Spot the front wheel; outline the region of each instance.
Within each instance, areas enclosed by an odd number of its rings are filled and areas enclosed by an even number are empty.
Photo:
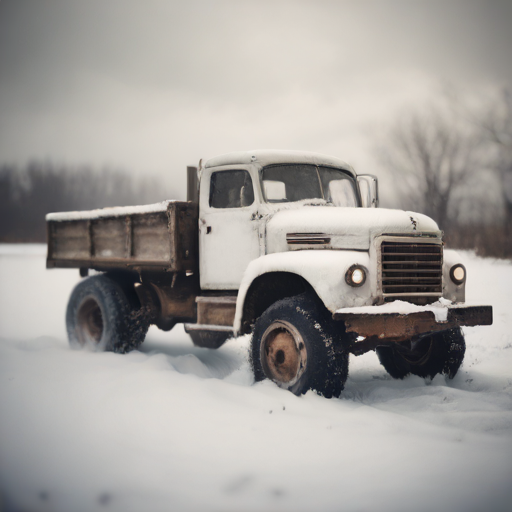
[[[420,339],[414,343],[408,342],[380,347],[376,349],[377,354],[381,363],[389,374],[394,378],[402,379],[407,375],[411,374],[426,378],[432,378],[438,374],[444,374],[451,380],[457,373],[463,361],[465,352],[465,343],[464,336],[460,328],[454,328],[449,330],[435,333]]]
[[[275,382],[278,386],[300,395],[311,389],[326,397],[339,397],[348,375],[348,352],[343,341],[344,328],[341,323],[336,330],[334,323],[322,306],[309,296],[303,295],[283,299],[270,306],[256,322],[251,343],[251,361],[256,382],[267,378]]]

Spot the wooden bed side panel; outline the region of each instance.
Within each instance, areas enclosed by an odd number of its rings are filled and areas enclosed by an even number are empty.
[[[198,211],[197,204],[184,202],[171,202],[166,211],[143,213],[134,213],[130,215],[94,218],[83,220],[48,221],[48,250],[47,267],[87,267],[100,269],[105,268],[140,268],[148,266],[172,272],[196,271],[198,266]]]
[[[146,260],[166,262],[172,267],[174,267],[168,229],[168,219],[166,211],[157,213],[134,215],[132,218],[132,253],[131,255],[134,260],[142,261]]]
[[[92,257],[99,259],[126,258],[126,247],[125,218],[121,217],[113,217],[115,218],[98,219],[91,222],[91,234],[92,240],[91,247]]]
[[[81,221],[57,222],[50,222],[48,225],[49,245],[48,243],[49,252],[48,257],[52,259],[64,259],[68,260],[79,259],[86,259],[90,258],[90,226],[88,221],[79,220]]]

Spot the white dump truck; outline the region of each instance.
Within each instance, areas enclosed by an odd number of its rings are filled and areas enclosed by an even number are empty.
[[[153,205],[49,214],[47,218],[48,238],[47,267],[79,268],[82,279],[70,295],[66,318],[70,345],[124,353],[137,348],[143,342],[150,323],[166,331],[181,322],[197,346],[219,348],[228,338],[251,334],[250,358],[256,381],[267,378],[298,395],[312,389],[327,397],[339,396],[347,379],[349,353],[358,355],[374,350],[390,375],[398,379],[410,374],[431,378],[440,372],[453,379],[462,362],[466,348],[461,326],[491,325],[492,306],[464,306],[466,271],[457,254],[444,248],[442,233],[433,219],[418,213],[378,208],[377,179],[370,175],[357,175],[351,166],[336,158],[305,152],[259,151],[229,153],[188,168],[188,201],[167,201]]]

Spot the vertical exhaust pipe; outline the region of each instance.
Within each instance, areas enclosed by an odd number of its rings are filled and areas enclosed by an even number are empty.
[[[187,201],[195,203],[199,202],[198,180],[197,171],[197,167],[191,166],[187,166]]]

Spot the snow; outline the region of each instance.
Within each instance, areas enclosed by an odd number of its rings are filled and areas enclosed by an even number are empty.
[[[146,205],[115,207],[109,207],[87,211],[77,211],[50,213],[46,215],[46,221],[58,221],[81,220],[91,220],[100,218],[131,215],[136,214],[163,212],[167,210],[169,204],[176,201],[172,200],[167,200],[162,202]]]
[[[485,259],[467,253],[468,300],[494,306],[494,326],[466,328],[467,353],[462,369],[452,382],[439,375],[430,383],[412,376],[398,382],[388,377],[373,353],[351,358],[350,374],[341,399],[327,400],[311,392],[299,398],[266,381],[254,385],[247,359],[248,338],[229,341],[217,351],[193,347],[180,326],[169,333],[151,329],[142,350],[125,355],[70,350],[65,339],[64,314],[68,293],[79,278],[76,270],[45,270],[45,246],[0,246],[0,511],[265,511],[392,511],[509,512],[512,507],[512,293],[512,263]]]

